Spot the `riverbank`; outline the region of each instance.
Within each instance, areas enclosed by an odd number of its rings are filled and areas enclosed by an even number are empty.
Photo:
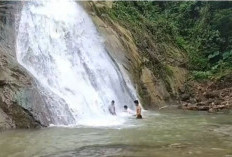
[[[210,81],[204,82],[198,83],[200,82],[191,82],[191,81],[186,84],[183,89],[180,90],[181,96],[180,94],[181,105],[182,103],[181,108],[186,110],[205,111],[214,112],[231,110],[232,108],[232,75],[227,75],[215,81]]]

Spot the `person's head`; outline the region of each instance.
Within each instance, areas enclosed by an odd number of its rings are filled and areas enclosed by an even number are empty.
[[[115,103],[114,99],[113,101],[112,99],[111,104],[114,105]]]
[[[124,105],[124,109],[127,110],[128,108],[128,106],[126,105]]]
[[[135,100],[134,102],[135,106],[138,106],[139,104],[138,100]]]

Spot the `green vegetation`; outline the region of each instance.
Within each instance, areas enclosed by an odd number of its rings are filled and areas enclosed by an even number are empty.
[[[101,12],[105,12],[111,18],[119,22],[132,32],[133,36],[138,47],[145,57],[152,58],[151,65],[155,65],[155,69],[162,69],[163,65],[154,57],[154,50],[164,54],[166,49],[165,48],[164,43],[174,45],[185,51],[189,59],[188,69],[192,72],[192,76],[196,79],[210,79],[222,76],[232,71],[232,2],[225,1],[223,2],[202,2],[198,1],[190,2],[143,2],[114,2],[112,9],[101,10]]]

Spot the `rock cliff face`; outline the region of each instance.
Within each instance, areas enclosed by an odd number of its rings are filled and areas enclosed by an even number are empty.
[[[35,120],[31,113],[27,110],[20,106],[19,95],[20,95],[26,90],[31,87],[31,83],[32,81],[28,74],[22,69],[20,67],[14,60],[1,51],[0,52],[0,86],[0,131],[1,129],[12,128],[32,128],[39,127],[40,123]],[[25,94],[24,97],[26,97]]]
[[[127,71],[137,90],[139,96],[144,108],[160,108],[167,105],[172,105],[178,103],[179,93],[179,89],[181,89],[184,82],[185,82],[187,71],[184,67],[187,59],[184,52],[176,46],[172,44],[160,45],[150,38],[146,31],[143,32],[146,40],[145,41],[143,37],[139,42],[135,42],[136,32],[132,32],[117,21],[113,20],[107,13],[105,10],[111,9],[114,4],[111,2],[82,2],[84,8],[88,11],[97,27],[105,42],[106,48],[110,54],[120,66],[122,70]]]
[[[19,8],[21,3],[10,2],[1,2],[0,5],[0,130],[4,129],[15,128],[31,128],[40,127],[41,125],[32,115],[28,110],[22,107],[22,98],[26,98],[25,91],[33,87],[33,80],[27,72],[23,69],[20,66],[17,62],[15,55],[15,12]]]

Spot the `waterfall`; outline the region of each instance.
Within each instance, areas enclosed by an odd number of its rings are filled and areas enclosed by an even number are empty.
[[[114,62],[105,49],[103,41],[96,29],[91,19],[81,6],[77,2],[61,0],[57,1],[52,0],[48,1],[29,2],[25,3],[22,9],[19,25],[17,39],[17,59],[20,64],[32,74],[37,81],[39,90],[47,96],[47,107],[53,120],[50,119],[50,123],[56,125],[76,125],[80,124],[87,125],[106,125],[121,122],[118,118],[109,114],[108,109],[112,99],[116,101],[116,111],[121,112],[125,104],[133,108],[133,100],[135,97],[135,92],[128,81],[120,71],[118,67]]]

